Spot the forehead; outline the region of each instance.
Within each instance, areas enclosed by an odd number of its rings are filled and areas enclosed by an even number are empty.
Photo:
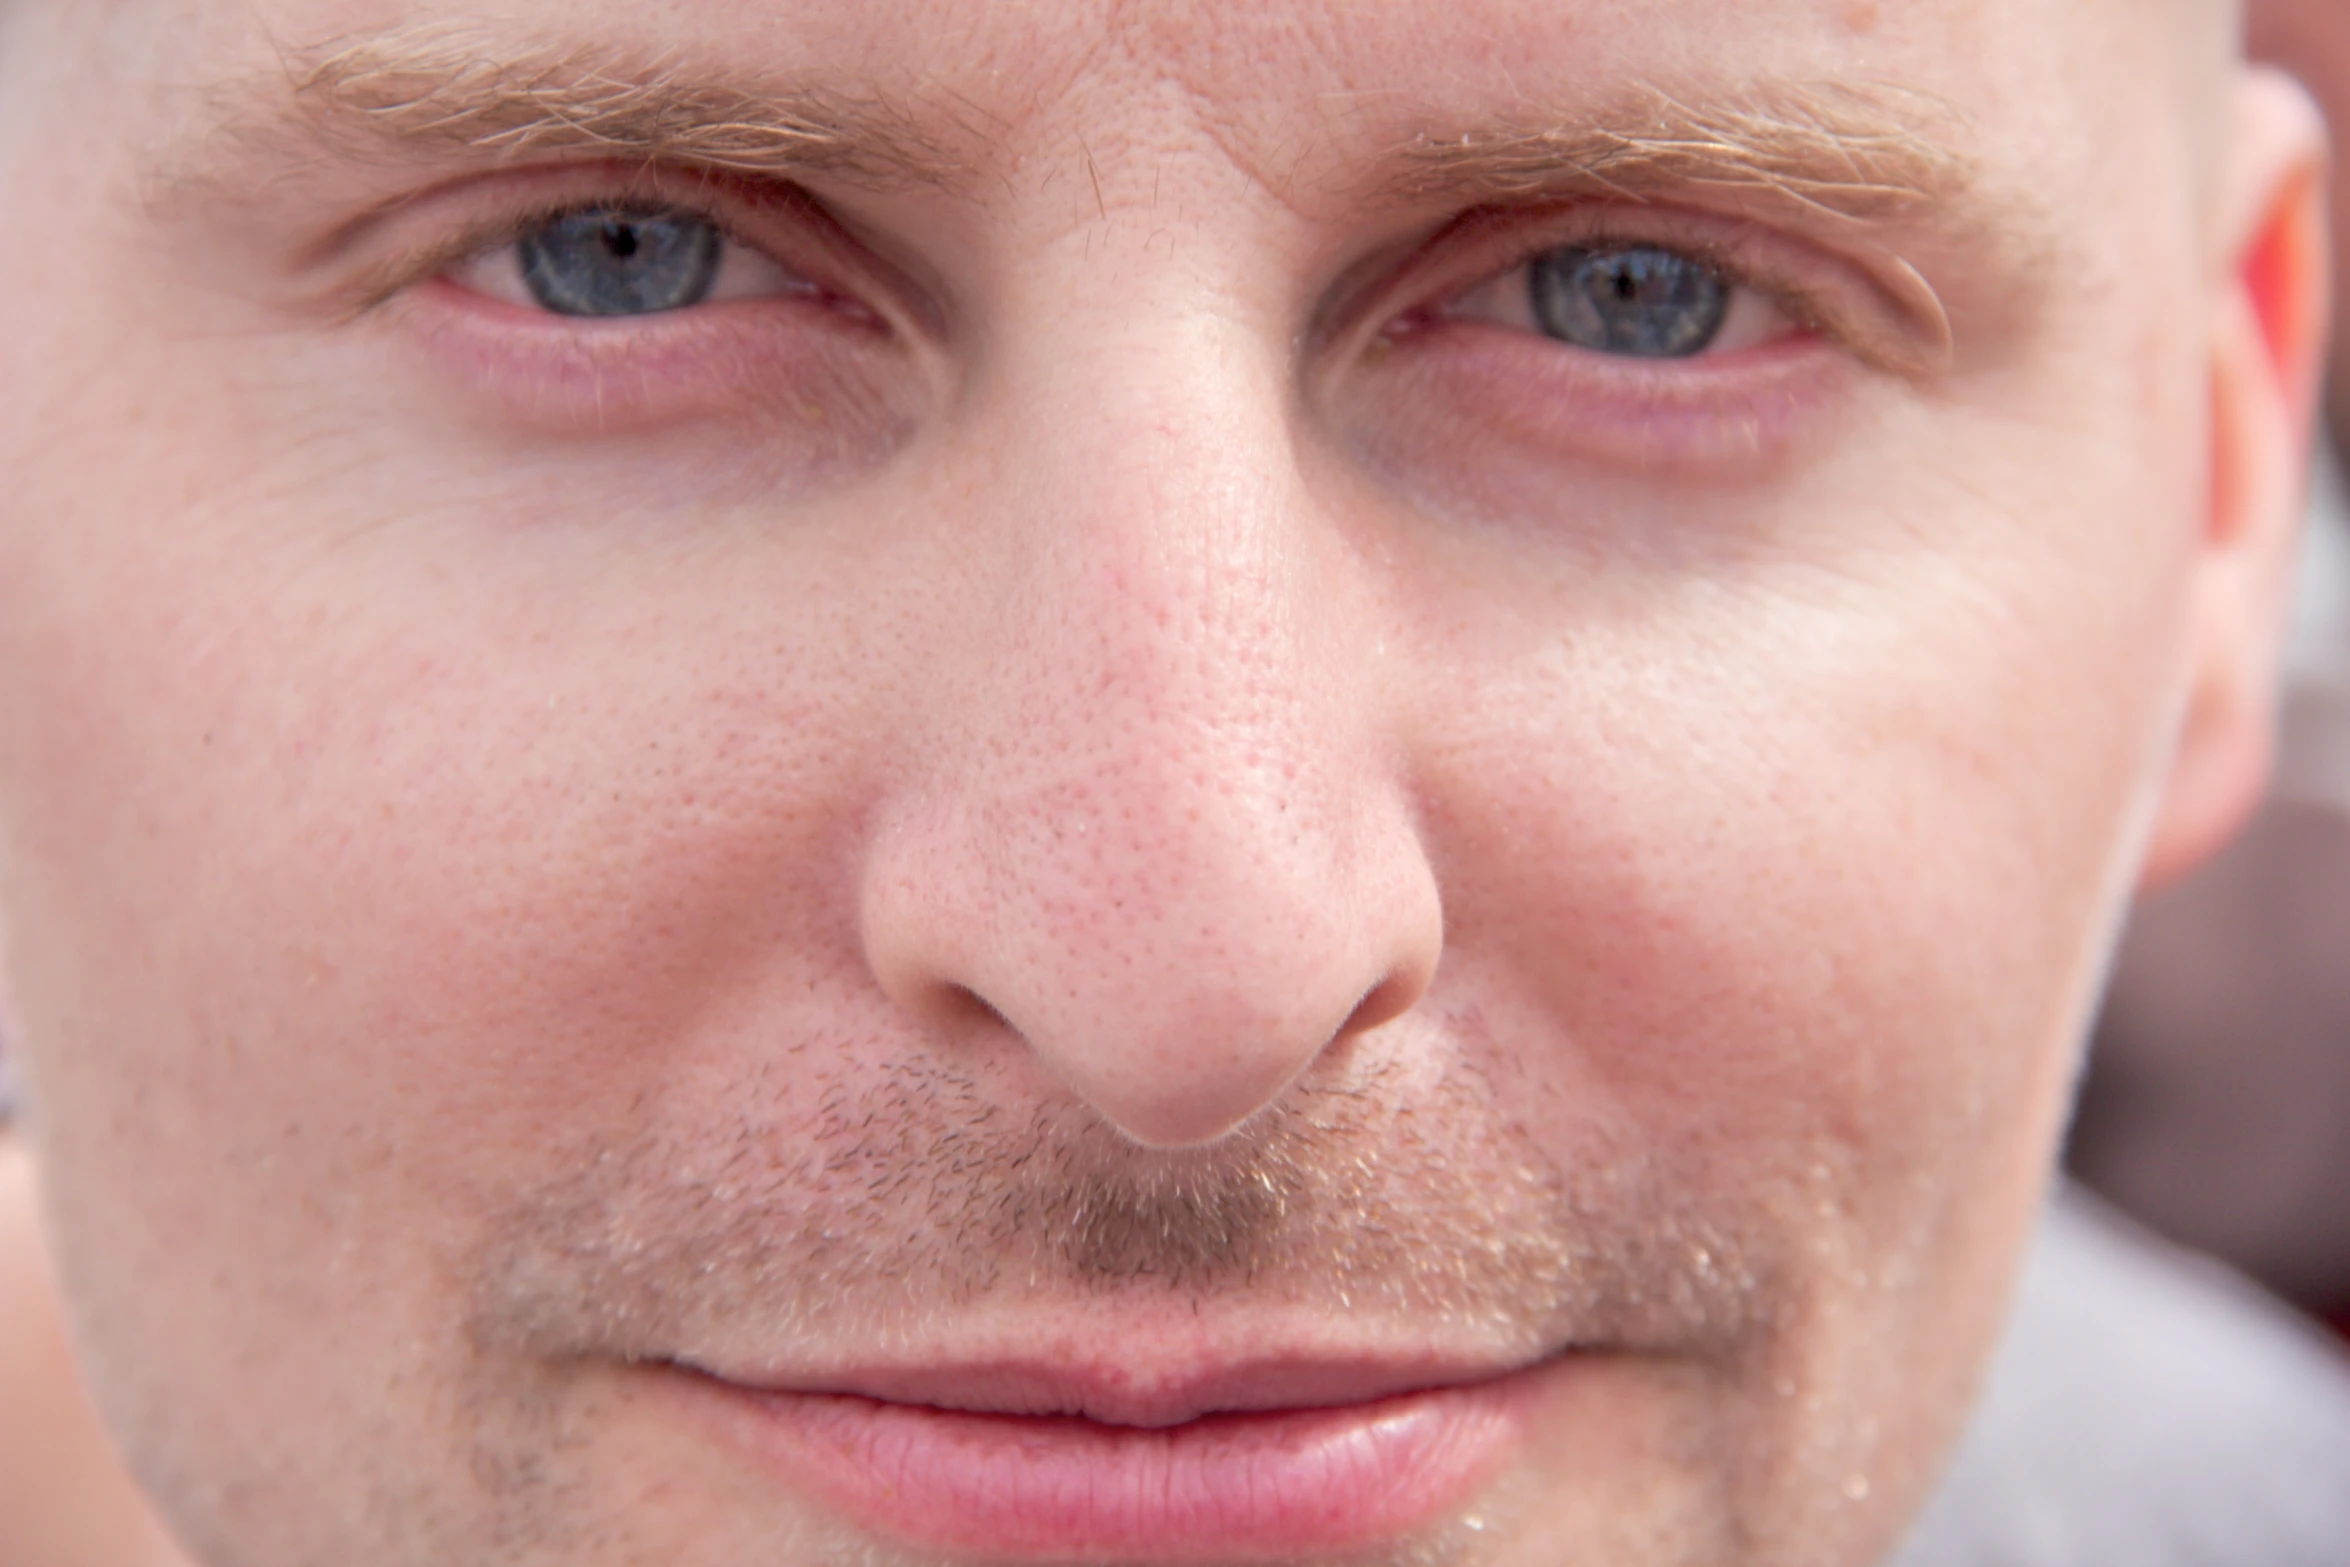
[[[655,46],[688,58],[701,45],[723,46],[744,62],[828,64],[902,86],[952,82],[959,89],[993,86],[973,104],[999,111],[1041,106],[1061,88],[1138,73],[1164,77],[1207,97],[1250,86],[1317,93],[1507,94],[1529,71],[1594,88],[1630,69],[1759,73],[1830,63],[1865,72],[1936,64],[2018,66],[2095,37],[2105,58],[2127,57],[2177,31],[2188,7],[2207,15],[2209,0],[1703,0],[1389,0],[1371,7],[1348,0],[1168,0],[1040,0],[1017,6],[973,7],[950,0],[683,0],[651,7],[614,0],[420,0],[412,5],[363,0],[142,0],[137,27],[150,33],[159,13],[218,37],[257,33],[291,52],[325,39],[461,23],[504,35],[529,33]],[[1247,101],[1229,97],[1223,107],[1246,115]]]

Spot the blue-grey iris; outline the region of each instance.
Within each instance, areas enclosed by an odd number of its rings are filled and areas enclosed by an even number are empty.
[[[1718,272],[1686,256],[1651,246],[1606,250],[1567,248],[1545,253],[1531,265],[1530,291],[1535,319],[1547,334],[1586,349],[1641,358],[1683,358],[1704,351],[1720,333],[1731,300],[1731,286]]]
[[[552,219],[519,239],[518,252],[524,278],[534,298],[551,312],[582,317],[622,317],[677,310],[703,301],[716,279],[722,252],[722,237],[713,225],[686,214],[613,208],[595,208]]]

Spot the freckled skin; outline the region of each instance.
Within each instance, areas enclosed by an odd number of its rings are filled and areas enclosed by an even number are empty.
[[[943,161],[896,184],[811,173],[824,214],[701,181],[804,288],[580,337],[452,280],[523,213],[697,178],[438,153],[414,169],[312,132],[268,137],[191,82],[282,79],[293,53],[466,7],[190,0],[120,11],[34,0],[0,22],[0,186],[43,236],[0,257],[0,1022],[22,1067],[62,1288],[100,1409],[158,1511],[204,1564],[940,1562],[854,1523],[713,1436],[667,1361],[811,1376],[863,1354],[1056,1356],[1144,1403],[1183,1368],[1347,1355],[1473,1363],[1529,1386],[1526,1427],[1469,1504],[1349,1562],[1866,1565],[1898,1537],[1957,1428],[2044,1180],[2091,988],[2139,864],[2192,858],[2244,809],[2263,766],[2271,611],[2319,348],[2309,260],[2317,130],[2299,97],[2245,74],[2186,104],[2169,34],[2122,0],[1379,5],[817,4],[519,4],[503,19],[696,68],[768,69],[915,127]],[[1620,101],[1632,82],[1727,122],[1797,83],[1912,103],[1968,189],[1827,203],[1689,187],[1604,216],[1639,242],[1724,259],[1784,328],[1671,371],[1567,351],[1505,316],[1451,308],[1582,229],[1593,199],[1463,217],[1396,149]],[[259,157],[189,200],[173,168]]]

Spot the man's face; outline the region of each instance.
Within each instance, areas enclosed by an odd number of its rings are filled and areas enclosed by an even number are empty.
[[[2124,0],[1416,0],[1372,6],[367,0],[35,4],[0,29],[0,472],[0,864],[8,1011],[89,1369],[136,1469],[201,1558],[221,1564],[966,1561],[1865,1562],[1898,1532],[1961,1413],[2059,1122],[2074,1038],[2186,704],[2212,535],[2214,241],[2170,31]]]

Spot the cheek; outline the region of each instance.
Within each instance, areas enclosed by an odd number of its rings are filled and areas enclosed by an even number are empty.
[[[1880,564],[1902,580],[1865,585],[1754,559],[1670,590],[1583,577],[1572,632],[1544,637],[1486,627],[1444,696],[1448,744],[1428,748],[1440,769],[1423,781],[1447,891],[1448,973],[1491,967],[1478,986],[1517,998],[1595,1091],[1670,1136],[1698,1136],[1756,1150],[1767,1170],[1834,1158],[1839,1180],[1883,1203],[1902,1203],[1928,1168],[2028,1164],[2049,1138],[2065,1061],[2100,957],[2161,704],[2143,692],[2146,647],[2090,651],[2112,628],[2085,628],[1946,562]],[[1884,1242],[1917,1215],[1887,1215]]]
[[[18,654],[0,688],[8,729],[6,903],[29,927],[15,967],[37,1052],[49,1163],[70,1203],[68,1268],[92,1339],[115,1347],[213,1344],[220,1354],[118,1353],[113,1362],[150,1384],[116,1390],[118,1420],[165,1452],[230,1441],[264,1461],[286,1410],[325,1412],[303,1429],[365,1431],[387,1379],[429,1380],[453,1361],[450,1263],[481,1220],[579,1139],[624,1123],[665,1094],[706,1092],[702,1065],[817,1008],[853,1029],[858,1001],[834,985],[854,965],[850,802],[875,765],[867,746],[888,689],[864,678],[888,625],[827,607],[877,599],[858,573],[890,564],[825,562],[745,520],[708,515],[670,550],[566,548],[416,521],[290,547],[260,510],[182,520],[190,539],[47,560],[27,584],[50,609],[11,619]],[[533,506],[572,512],[569,496],[510,498],[497,523],[527,530]],[[207,1411],[237,1428],[172,1435],[179,1411]]]
[[[1741,1396],[1768,1454],[1833,1453],[1890,1495],[1964,1402],[1969,1351],[1990,1333],[2016,1239],[2037,1199],[2129,859],[2165,703],[2146,675],[2165,659],[2176,564],[2083,529],[2058,546],[2059,497],[2009,518],[1939,495],[1928,479],[1918,498],[1949,544],[1874,554],[1811,537],[1802,566],[1766,551],[1706,558],[1700,576],[1618,561],[1484,588],[1487,610],[1428,632],[1425,770],[1417,779],[1446,897],[1447,951],[1433,1004],[1477,1011],[1492,1070],[1571,1157],[1575,1140],[1672,1150],[1724,1209],[1752,1202],[1771,1214],[1795,1261],[1762,1363]],[[1814,1401],[1771,1399],[1773,1381],[1817,1389]],[[1835,515],[1831,497],[1813,493],[1795,514]],[[2100,561],[2109,594],[2082,593]]]
[[[1886,1194],[1907,1183],[1886,1181],[1978,1148],[1986,1117],[2037,1091],[2067,967],[2078,959],[2077,909],[2048,909],[2008,803],[1946,786],[1952,755],[1925,737],[1872,734],[1771,698],[1745,670],[1652,664],[1600,705],[1580,703],[1569,718],[1529,728],[1524,717],[1562,689],[1591,690],[1605,675],[1572,653],[1488,693],[1491,740],[1461,754],[1476,773],[1439,792],[1451,803],[1440,841],[1465,867],[1448,881],[1448,964],[1493,966],[1473,982],[1523,1009],[1527,1036],[1554,1042],[1580,1087],[1672,1144],[1694,1139],[1732,1153],[1731,1163],[1799,1185],[1827,1160],[1840,1190]],[[2031,1142],[2030,1130],[2004,1120],[1996,1136]]]
[[[79,716],[40,775],[72,781],[51,810],[88,892],[67,895],[171,976],[159,993],[199,998],[196,1017],[143,1019],[169,1037],[216,1026],[251,1049],[202,1055],[187,1069],[261,1074],[259,1029],[287,1054],[237,1097],[368,1099],[370,1120],[472,1081],[562,1071],[567,1099],[599,1090],[542,1052],[634,1062],[683,1031],[677,1011],[730,988],[723,980],[772,951],[828,952],[849,930],[842,804],[867,766],[853,669],[859,632],[822,607],[856,592],[706,541],[664,561],[589,562],[520,579],[474,557],[280,581],[265,601],[179,606],[178,624],[136,661],[81,657]],[[757,584],[792,583],[788,611]],[[139,889],[105,907],[106,887]]]

